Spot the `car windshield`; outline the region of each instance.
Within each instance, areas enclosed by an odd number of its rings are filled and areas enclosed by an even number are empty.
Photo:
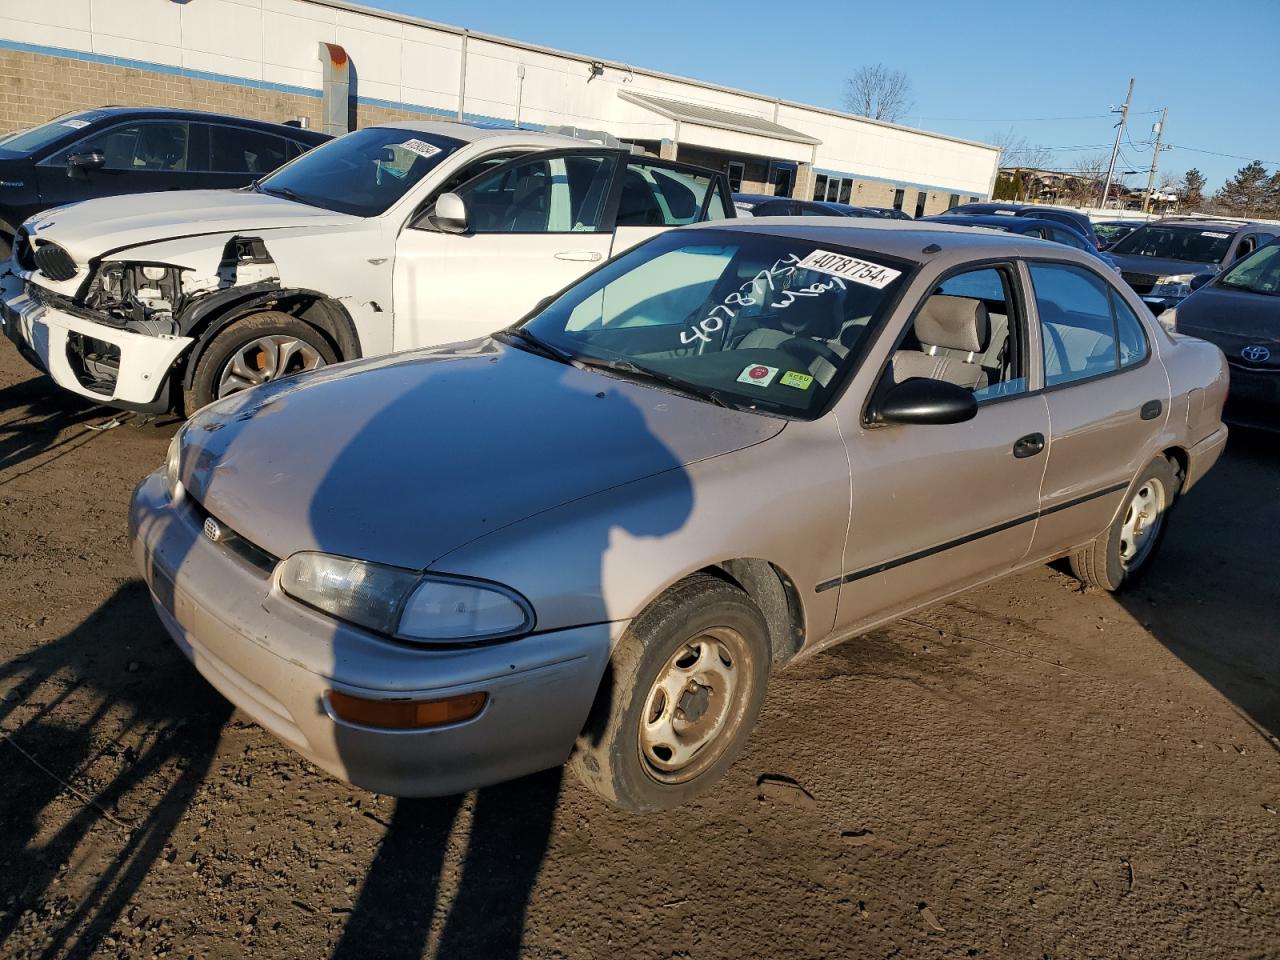
[[[1135,229],[1134,225],[1118,224],[1094,224],[1095,232],[1099,238],[1106,242],[1110,242]]]
[[[612,367],[617,375],[655,381],[718,404],[808,418],[818,415],[856,365],[869,332],[892,301],[912,264],[876,253],[798,239],[744,231],[688,230],[668,232],[626,253],[583,279],[527,321],[518,335],[589,366]]]
[[[364,217],[380,215],[399,200],[430,171],[464,144],[463,140],[406,129],[371,127],[347,135],[317,147],[259,182],[255,189],[310,205]]]
[[[1256,251],[1231,267],[1219,280],[1220,286],[1274,296],[1280,295],[1280,243],[1273,243]]]
[[[46,123],[24,131],[20,131],[0,141],[0,154],[16,156],[26,156],[36,152],[98,119],[98,115],[79,112],[65,114]]]
[[[1212,263],[1221,261],[1229,248],[1234,231],[1212,227],[1153,225],[1144,225],[1117,242],[1110,253],[1205,263]]]

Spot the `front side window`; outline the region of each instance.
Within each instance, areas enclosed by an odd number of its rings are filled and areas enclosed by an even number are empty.
[[[1139,321],[1120,296],[1098,276],[1083,268],[1065,264],[1034,263],[1030,266],[1041,330],[1046,387],[1090,378],[1141,362],[1147,355],[1146,336]]]
[[[184,121],[147,121],[109,128],[83,139],[66,150],[57,160],[61,162],[67,155],[100,152],[105,156],[104,169],[116,171],[184,171],[188,169],[188,124]]]
[[[282,165],[289,156],[289,142],[283,138],[265,132],[215,124],[208,127],[210,156],[207,169],[213,172],[235,174],[266,174]]]
[[[598,229],[617,157],[612,154],[597,155],[576,154],[548,157],[537,156],[500,167],[469,182],[458,191],[467,206],[469,230],[474,233],[558,233],[591,232]]]
[[[617,226],[677,226],[698,221],[708,194],[716,182],[711,175],[629,160],[623,173],[623,183],[616,222]]]
[[[1111,248],[1111,253],[1146,257],[1208,263],[1216,263],[1224,258],[1231,244],[1233,233],[1215,227],[1143,225],[1121,239]]]
[[[380,215],[397,202],[443,160],[465,145],[461,140],[413,130],[384,127],[368,127],[316,147],[260,182],[258,187],[260,191],[315,206],[363,217]]]
[[[821,247],[810,241],[751,233],[701,230],[693,232],[672,231],[628,252],[578,283],[527,323],[528,332],[588,365],[612,366],[619,375],[656,378],[710,401],[806,417],[817,415],[858,361],[867,337],[905,277],[910,264],[865,251]]]

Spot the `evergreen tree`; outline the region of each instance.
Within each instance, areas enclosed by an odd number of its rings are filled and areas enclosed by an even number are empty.
[[[1190,168],[1184,175],[1180,192],[1183,207],[1191,211],[1199,208],[1203,202],[1203,191],[1207,182],[1203,174],[1196,168]]]
[[[1255,160],[1238,170],[1236,175],[1228,180],[1215,196],[1216,202],[1232,213],[1243,216],[1263,216],[1273,206],[1272,187],[1273,179],[1260,161]]]

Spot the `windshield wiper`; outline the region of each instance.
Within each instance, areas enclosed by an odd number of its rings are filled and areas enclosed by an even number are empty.
[[[520,327],[501,330],[496,334],[510,339],[517,340],[535,353],[564,364],[572,364],[575,358],[573,354],[556,347],[524,328]]]
[[[684,395],[708,401],[729,409],[741,409],[738,405],[726,399],[717,390],[704,390],[680,379],[650,368],[640,366],[629,360],[600,358],[579,355],[574,358],[578,365],[597,368],[625,374],[634,379],[647,380],[665,385]]]
[[[277,196],[299,203],[312,206],[319,206],[321,205],[304,197],[291,188],[287,187],[278,187],[271,189],[262,188],[260,186],[256,188],[259,192]]]

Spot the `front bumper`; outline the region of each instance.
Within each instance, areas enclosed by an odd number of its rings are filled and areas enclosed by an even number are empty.
[[[1280,429],[1280,369],[1252,368],[1237,365],[1233,362],[1230,366],[1230,383],[1224,418],[1239,424],[1270,429]]]
[[[0,327],[27,359],[52,378],[59,386],[100,403],[127,405],[145,405],[155,401],[172,365],[195,341],[186,337],[159,337],[125,331],[59,310],[40,301],[27,288],[27,282],[12,272],[0,278]],[[69,340],[76,334],[112,345],[119,350],[119,367],[115,383],[106,387],[78,374],[69,350],[75,351]]]
[[[538,634],[505,643],[453,649],[422,649],[388,641],[298,604],[280,592],[273,577],[203,536],[194,510],[169,498],[159,471],[143,480],[135,491],[130,508],[130,538],[135,558],[149,587],[159,616],[177,644],[209,682],[252,718],[313,763],[337,777],[370,790],[401,796],[450,795],[564,763],[585,723],[615,637],[627,624],[603,624]],[[454,725],[423,730],[381,730],[348,723],[333,716],[325,695],[332,689],[368,699],[427,699],[484,691],[489,699],[478,717]]]
[[[1188,452],[1188,465],[1181,492],[1185,493],[1207,473],[1216,463],[1224,451],[1228,437],[1228,429],[1224,424],[1213,433],[1193,445]]]

